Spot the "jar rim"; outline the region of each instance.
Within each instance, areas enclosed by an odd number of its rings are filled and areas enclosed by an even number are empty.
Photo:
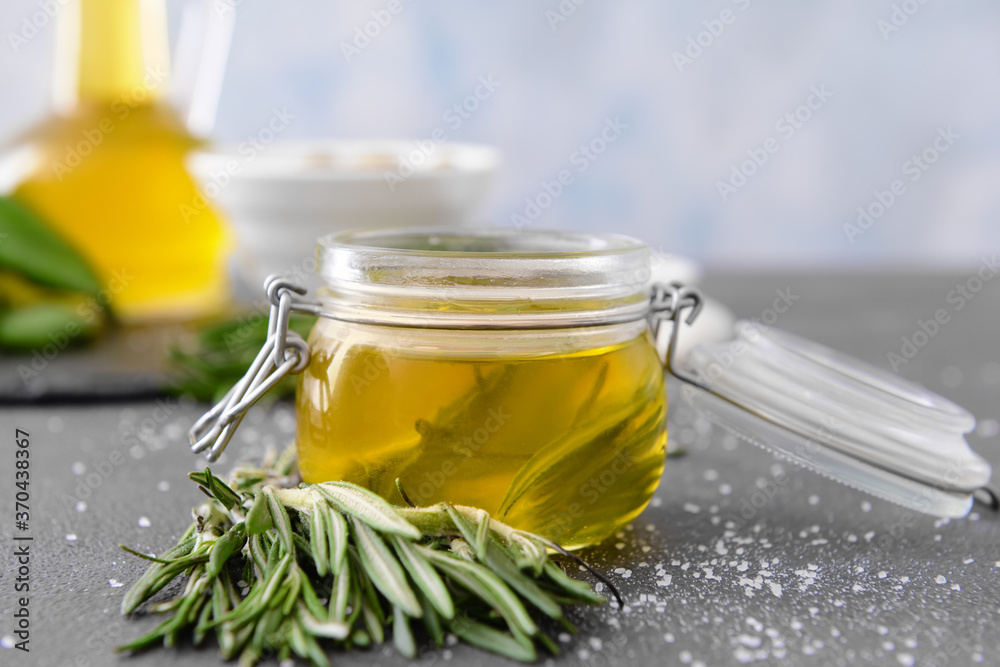
[[[625,235],[548,230],[485,228],[392,228],[342,231],[319,238],[317,250],[318,270],[327,287],[321,292],[327,310],[351,318],[384,319],[419,326],[420,320],[444,326],[483,326],[516,326],[514,318],[530,319],[530,326],[577,326],[640,318],[647,300],[646,288],[650,275],[650,252],[647,244]]]
[[[648,246],[637,239],[619,234],[578,232],[558,230],[537,230],[525,231],[503,228],[398,228],[356,229],[332,233],[317,240],[321,254],[328,250],[345,249],[357,252],[372,252],[415,256],[493,259],[521,257],[562,258],[613,255],[648,251]],[[496,248],[489,250],[482,249],[490,242]]]

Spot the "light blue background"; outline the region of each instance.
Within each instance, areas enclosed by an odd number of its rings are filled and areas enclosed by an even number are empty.
[[[348,63],[340,47],[388,1],[246,0],[239,3],[236,33],[219,111],[217,137],[237,141],[265,125],[275,107],[285,107],[297,117],[281,138],[336,137],[423,138],[442,126],[454,140],[494,143],[506,160],[481,219],[505,226],[559,169],[572,168],[570,154],[599,133],[607,118],[618,118],[629,127],[538,219],[537,226],[619,231],[639,236],[665,251],[688,254],[716,267],[966,267],[1000,247],[1000,4],[986,0],[960,2],[877,0],[663,2],[659,0],[589,0],[553,29],[545,12],[558,10],[559,0],[460,1],[456,0],[403,0],[404,10]],[[10,136],[46,109],[53,29],[49,26],[15,55],[5,36],[37,9],[37,0],[5,0],[0,9],[1,135]],[[781,148],[725,203],[716,184],[770,136]],[[850,243],[843,227],[898,177],[907,190],[868,231]],[[951,126],[960,138],[915,184],[901,171],[908,158],[932,144],[938,128]],[[454,132],[442,115],[474,90],[478,77],[491,75],[502,85]],[[789,139],[777,132],[774,123],[806,101],[811,87],[823,85],[834,95]],[[735,18],[692,63],[679,72],[674,57],[725,9]],[[878,24],[904,3],[917,10],[900,29],[884,37]]]

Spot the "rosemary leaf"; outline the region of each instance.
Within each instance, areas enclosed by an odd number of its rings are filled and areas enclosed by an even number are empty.
[[[391,536],[391,541],[400,561],[418,587],[432,604],[438,613],[446,619],[451,619],[454,615],[454,605],[451,597],[444,582],[428,561],[423,557],[406,541],[396,536]]]
[[[393,611],[393,635],[394,643],[398,651],[403,655],[412,659],[417,657],[417,646],[409,624],[409,620],[405,611],[398,606],[394,606]]]
[[[304,607],[300,610],[299,617],[302,622],[304,628],[314,635],[324,637],[336,639],[343,639],[347,637],[350,631],[350,627],[345,623],[341,621],[319,620],[315,617]]]
[[[456,636],[465,641],[480,648],[524,662],[534,662],[537,658],[537,651],[532,647],[528,647],[510,636],[491,627],[466,618],[450,624],[449,628]]]
[[[247,514],[245,522],[247,532],[251,535],[255,535],[263,533],[271,528],[272,524],[272,519],[267,502],[261,502],[261,498],[262,492],[258,492],[258,496],[254,500],[253,504]]]
[[[469,561],[423,547],[418,547],[433,563],[439,569],[500,613],[505,619],[511,630],[519,630],[528,635],[534,635],[538,628],[516,595],[509,589],[505,583],[487,568],[479,567]]]
[[[322,504],[318,501],[314,504],[311,519],[311,530],[310,541],[311,553],[317,573],[321,578],[327,574],[330,564],[330,541],[327,534],[327,524],[324,517]]]
[[[329,616],[331,620],[343,622],[346,617],[346,611],[348,603],[351,583],[350,576],[350,568],[346,567],[342,567],[340,571],[335,576],[334,584],[329,603]]]
[[[489,568],[508,584],[515,591],[550,618],[558,619],[563,617],[561,606],[550,598],[530,577],[521,572],[510,555],[494,543],[488,543],[485,547],[486,554],[485,561]]]
[[[283,505],[276,497],[272,488],[268,487],[263,487],[262,491],[267,501],[267,506],[275,528],[285,550],[285,551],[294,556],[295,552],[294,544],[290,519]]]
[[[121,614],[128,614],[135,610],[142,602],[151,597],[163,587],[169,580],[158,586],[154,586],[157,580],[173,563],[174,559],[188,555],[194,547],[196,541],[193,537],[185,540],[160,555],[157,562],[149,568],[130,589],[123,599],[121,606]]]
[[[434,644],[439,648],[443,646],[445,640],[444,631],[441,618],[436,611],[435,607],[418,589],[417,593],[420,598],[424,613],[422,619],[424,627]]]
[[[324,507],[323,512],[329,544],[330,571],[336,575],[343,570],[348,538],[348,530],[346,520],[340,512],[333,511],[328,507]]]
[[[392,506],[379,496],[365,489],[346,482],[327,482],[311,487],[320,493],[337,509],[376,530],[387,533],[396,534],[415,540],[422,538],[420,531],[400,517]]]
[[[209,556],[207,576],[211,579],[217,578],[226,562],[235,551],[242,548],[247,538],[243,522],[236,524],[222,537],[217,540],[211,551]]]
[[[359,521],[354,521],[353,528],[362,564],[375,587],[396,606],[401,607],[409,616],[418,617],[422,616],[422,610],[413,592],[408,583],[404,572],[398,561],[394,558],[383,540],[366,525]]]

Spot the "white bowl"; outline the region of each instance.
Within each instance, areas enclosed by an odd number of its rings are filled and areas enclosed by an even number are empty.
[[[238,236],[237,269],[243,280],[258,290],[263,278],[272,273],[307,273],[313,265],[316,239],[332,232],[352,228],[407,226],[447,226],[468,224],[483,198],[499,163],[499,151],[486,145],[381,140],[276,142],[258,150],[246,143],[235,146],[216,146],[193,153],[187,163],[206,200],[228,216]]]

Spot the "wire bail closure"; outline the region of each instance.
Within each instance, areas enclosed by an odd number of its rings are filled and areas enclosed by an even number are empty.
[[[271,305],[270,310],[267,340],[244,376],[225,396],[222,400],[195,422],[189,431],[192,453],[201,453],[207,449],[206,460],[214,462],[221,455],[248,410],[282,379],[287,375],[301,373],[309,364],[310,352],[307,342],[296,332],[288,329],[291,311],[312,312],[307,304],[295,301],[295,295],[303,296],[308,292],[305,288],[279,275],[271,275],[264,282],[264,290]]]
[[[673,282],[668,285],[655,283],[651,286],[650,309],[647,317],[656,348],[667,372],[685,382],[701,386],[697,379],[685,373],[680,372],[674,363],[678,347],[678,340],[682,314],[686,309],[690,311],[683,320],[684,324],[691,325],[698,318],[704,303],[704,298],[699,290],[678,282]],[[669,322],[671,326],[667,331],[663,325]]]

